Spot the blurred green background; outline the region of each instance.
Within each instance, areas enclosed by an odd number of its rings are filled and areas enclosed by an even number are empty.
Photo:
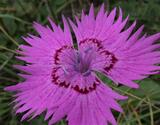
[[[138,26],[145,24],[145,30],[148,34],[152,34],[160,31],[160,0],[93,0],[95,1],[87,0],[0,0],[0,125],[47,125],[47,122],[43,121],[44,113],[40,116],[33,120],[23,122],[19,122],[22,114],[15,115],[15,111],[12,110],[13,104],[10,103],[12,102],[11,93],[3,92],[3,88],[8,85],[12,85],[23,80],[16,74],[20,72],[12,67],[13,64],[21,64],[25,63],[15,59],[16,51],[15,51],[18,47],[18,45],[24,43],[20,36],[25,36],[29,33],[35,33],[35,32],[32,26],[33,21],[37,21],[43,24],[48,24],[47,17],[49,16],[57,23],[61,25],[61,14],[63,14],[67,17],[73,18],[75,14],[79,16],[83,7],[86,12],[88,12],[90,4],[94,3],[97,12],[101,4],[104,2],[106,7],[106,10],[110,10],[116,6],[123,8],[125,18],[129,13],[130,19],[128,24],[133,22],[135,19],[138,20]],[[122,87],[114,86],[110,84],[112,88],[121,93],[129,96],[129,99],[127,101],[119,102],[124,109],[124,113],[122,114],[115,112],[114,113],[119,125],[160,125],[160,75],[154,75],[142,81],[138,81],[141,87],[141,88],[137,90],[133,90],[126,87]],[[66,125],[65,120],[63,120],[56,124],[59,125]],[[110,83],[112,82],[101,76],[100,76],[105,82]]]

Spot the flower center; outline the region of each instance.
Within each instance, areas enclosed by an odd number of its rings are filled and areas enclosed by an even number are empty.
[[[72,89],[82,94],[86,94],[90,92],[95,90],[97,86],[101,83],[99,79],[97,78],[95,72],[93,71],[102,71],[107,74],[111,71],[118,59],[115,57],[116,56],[107,50],[100,44],[103,42],[96,39],[86,39],[84,40],[79,42],[79,46],[77,50],[70,46],[63,46],[59,49],[58,49],[54,55],[54,64],[52,74],[52,82],[58,86]]]
[[[76,72],[80,73],[85,76],[90,74],[90,61],[88,60],[87,59],[88,54],[87,56],[88,53],[82,54],[79,52],[77,52],[77,57],[76,58],[74,67],[75,71],[78,71]]]

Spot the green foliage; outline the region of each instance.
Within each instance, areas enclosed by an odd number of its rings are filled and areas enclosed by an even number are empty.
[[[44,116],[42,115],[33,120],[29,122],[20,122],[21,115],[16,116],[11,103],[13,100],[10,93],[4,91],[3,88],[8,85],[12,85],[23,80],[16,73],[20,72],[13,68],[13,64],[23,64],[24,62],[19,61],[14,58],[17,52],[15,51],[18,47],[18,45],[25,42],[21,38],[21,36],[26,36],[28,32],[35,33],[32,27],[33,21],[37,21],[43,24],[48,24],[47,17],[49,16],[57,23],[61,24],[61,14],[72,18],[74,14],[79,16],[82,8],[84,8],[87,12],[91,2],[88,0],[0,0],[0,124],[5,125],[21,125],[19,124],[28,125],[47,125],[47,122],[44,121]],[[140,89],[134,90],[130,89],[126,87],[118,86],[113,86],[112,81],[103,77],[105,76],[100,75],[103,81],[117,91],[125,95],[129,96],[128,100],[120,102],[124,110],[124,114],[119,114],[115,112],[115,116],[117,116],[118,122],[119,125],[160,125],[160,120],[159,118],[160,114],[160,75],[151,76],[148,78],[141,81],[138,81],[140,85]],[[137,19],[138,21],[138,25],[145,24],[145,30],[150,34],[160,31],[160,0],[95,0],[94,2],[96,10],[98,9],[102,2],[104,2],[108,10],[110,10],[116,6],[118,7],[120,6],[124,11],[124,15],[130,15],[130,23]],[[59,125],[66,125],[65,121],[62,121],[56,124]]]

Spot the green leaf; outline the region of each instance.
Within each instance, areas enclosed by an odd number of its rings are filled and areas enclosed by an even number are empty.
[[[130,88],[129,93],[131,93],[142,98],[148,97],[152,99],[152,100],[156,100],[160,99],[160,85],[156,82],[151,79],[147,78],[147,79],[141,81],[139,85],[140,85],[139,89],[131,89]],[[124,91],[127,91],[128,88],[123,86],[118,88],[121,89]]]
[[[147,95],[152,99],[160,99],[160,84],[159,84],[156,82],[148,78],[148,79],[143,80],[140,85],[140,86],[142,90],[142,92],[143,90],[146,95]]]

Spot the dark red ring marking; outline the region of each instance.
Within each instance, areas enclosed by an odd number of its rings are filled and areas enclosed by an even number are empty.
[[[81,41],[80,41],[79,45],[85,44],[87,42],[96,44],[96,45],[98,48],[98,50],[103,48],[102,44],[101,46],[101,41],[98,40],[93,38],[89,38],[91,39],[85,39]]]
[[[96,90],[98,84],[99,86],[100,82],[96,77],[96,80],[91,87],[90,85],[89,88],[84,87],[86,88],[81,88],[77,85],[74,87],[72,87],[74,90],[80,93],[84,94],[88,94],[88,93],[93,91]]]
[[[115,56],[115,55],[106,50],[105,50],[101,52],[102,55],[102,52],[105,56],[109,56],[110,55],[111,56],[111,60],[112,64],[109,65],[111,66],[107,66],[103,69],[107,72],[108,72],[113,68],[115,64],[118,60]]]
[[[61,48],[56,50],[54,57],[54,60],[55,64],[59,64],[60,58],[59,60],[59,55],[64,51],[62,50],[69,49],[73,49],[73,47],[72,46],[68,46],[66,45],[62,47]]]
[[[72,84],[65,82],[67,81],[60,82],[58,81],[59,77],[60,76],[56,76],[57,70],[60,68],[54,68],[52,72],[52,83],[54,83],[54,84],[59,86],[60,87],[69,88],[69,87],[74,90],[82,94],[88,94],[88,93],[93,91],[96,90],[97,85],[101,84],[100,83],[100,82],[96,77],[96,81],[92,84],[93,85],[88,87],[82,88],[81,89],[78,85],[74,86],[70,85]]]

